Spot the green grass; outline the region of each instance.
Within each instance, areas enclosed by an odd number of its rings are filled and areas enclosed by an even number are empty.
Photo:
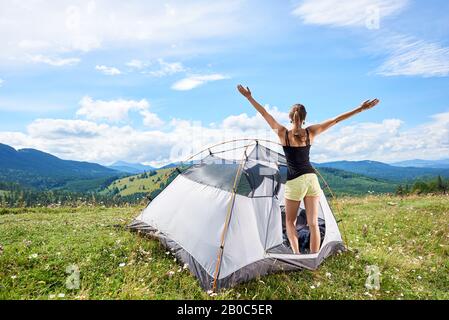
[[[104,208],[100,207],[0,209],[0,299],[449,299],[449,200],[447,196],[416,196],[404,198],[381,196],[342,198],[338,203],[344,208],[337,217],[342,219],[341,230],[347,238],[352,251],[333,256],[326,260],[317,271],[302,271],[276,274],[251,281],[221,292],[215,297],[211,297],[200,288],[195,278],[181,268],[159,243],[127,231],[123,227],[140,212],[140,207]],[[366,274],[364,269],[369,265],[377,265],[381,272],[380,291],[365,289]],[[80,288],[73,290],[66,289],[66,267],[75,263],[80,269]]]
[[[166,169],[161,169],[157,170],[155,175],[142,179],[140,178],[140,174],[127,177],[116,180],[107,187],[102,193],[107,193],[112,191],[116,187],[120,190],[119,194],[122,196],[126,196],[131,195],[137,193],[149,193],[160,188],[162,183],[166,182],[168,177],[174,169],[172,168],[168,168]]]

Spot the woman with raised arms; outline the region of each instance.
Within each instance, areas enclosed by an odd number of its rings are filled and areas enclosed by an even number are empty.
[[[310,148],[316,136],[324,132],[336,124],[353,116],[361,112],[369,109],[375,106],[379,103],[379,99],[367,100],[355,109],[323,122],[303,128],[307,113],[305,107],[301,104],[294,104],[291,108],[289,115],[291,123],[291,128],[289,129],[276,121],[271,114],[253,98],[249,88],[238,85],[237,89],[248,100],[267,122],[272,129],[276,132],[283,147],[286,158],[288,168],[285,189],[286,227],[287,236],[289,240],[291,248],[295,254],[300,254],[296,226],[297,214],[301,201],[304,201],[308,226],[310,231],[310,253],[315,253],[319,251],[321,241],[318,223],[318,212],[319,198],[321,190],[316,173],[310,162],[309,157]]]

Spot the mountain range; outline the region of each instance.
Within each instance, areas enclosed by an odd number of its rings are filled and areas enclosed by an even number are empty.
[[[419,179],[426,179],[435,177],[439,175],[448,178],[449,176],[449,168],[414,167],[405,167],[395,166],[380,162],[367,160],[362,161],[340,161],[320,163],[315,163],[314,166],[318,168],[332,168],[363,175],[373,178],[387,180],[397,182],[404,182]]]
[[[449,159],[436,160],[432,160],[412,159],[414,160],[409,160],[391,163],[391,165],[395,166],[404,167],[409,167],[430,168],[449,168]]]
[[[92,191],[104,189],[115,180],[123,177],[161,169],[146,165],[121,161],[115,163],[108,167],[93,163],[61,159],[48,153],[33,149],[23,149],[17,150],[5,144],[0,144],[0,182],[14,182],[24,186],[43,190],[54,189],[66,189],[72,191]],[[313,163],[327,178],[339,184],[345,185],[356,192],[358,184],[362,184],[369,190],[390,190],[400,183],[410,182],[419,178],[425,179],[439,176],[449,178],[449,167],[446,167],[448,160],[427,161],[423,160],[414,160],[399,162],[393,165],[375,161],[367,160],[363,161],[340,161],[320,163]],[[166,165],[161,168],[170,168],[176,166],[176,163]],[[410,168],[411,163],[418,166]]]
[[[48,153],[33,149],[23,149],[17,150],[5,144],[0,144],[0,181],[15,182],[27,187],[31,187],[40,189],[69,188],[69,190],[71,185],[75,188],[80,186],[80,181],[95,185],[117,177],[123,174],[115,170],[93,163],[68,160],[63,160]]]
[[[135,174],[147,172],[155,170],[156,168],[151,166],[138,163],[131,163],[123,161],[118,161],[107,167],[121,172]]]

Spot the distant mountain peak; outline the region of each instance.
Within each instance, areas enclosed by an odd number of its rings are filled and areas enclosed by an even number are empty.
[[[5,151],[16,152],[17,150],[11,146],[1,143],[0,144],[0,150]]]
[[[409,167],[430,168],[449,168],[449,159],[431,160],[418,159],[414,159],[412,160],[408,160],[396,162],[391,163],[391,165],[399,167]]]
[[[151,166],[142,164],[140,163],[132,163],[124,161],[116,161],[111,165],[107,167],[118,171],[129,173],[134,173],[134,174],[146,172],[155,170],[155,168]]]

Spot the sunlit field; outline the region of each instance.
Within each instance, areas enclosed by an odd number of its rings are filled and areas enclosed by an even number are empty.
[[[139,212],[143,207],[104,208],[84,206],[80,207],[0,209],[0,299],[349,299],[449,299],[449,198],[445,196],[412,196],[403,198],[386,196],[369,196],[338,199],[341,210],[336,212],[342,234],[351,250],[333,256],[326,260],[318,270],[313,272],[308,270],[270,275],[211,295],[202,290],[193,275],[156,241],[128,231],[125,227]],[[365,287],[368,266],[378,266],[380,273],[380,289]],[[73,267],[79,269],[80,279],[79,288],[68,289],[66,284],[68,277],[73,276]]]

